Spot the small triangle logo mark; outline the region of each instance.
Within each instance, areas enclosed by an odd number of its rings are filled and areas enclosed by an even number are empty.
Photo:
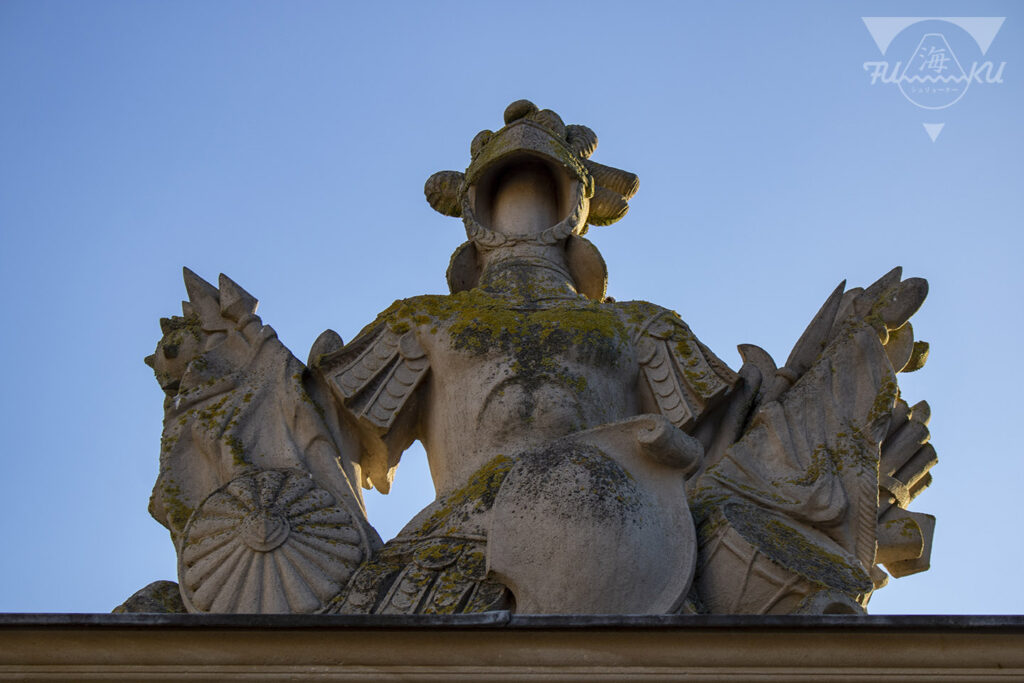
[[[942,130],[945,124],[943,123],[922,123],[923,127],[933,142],[935,142]]]

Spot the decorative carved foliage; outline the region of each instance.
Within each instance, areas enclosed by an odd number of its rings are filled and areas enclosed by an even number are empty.
[[[317,611],[341,591],[364,557],[351,515],[324,490],[316,487],[308,474],[298,470],[263,470],[239,477],[207,498],[193,515],[186,528],[179,557],[179,577],[182,594],[191,611],[238,613],[307,613]]]

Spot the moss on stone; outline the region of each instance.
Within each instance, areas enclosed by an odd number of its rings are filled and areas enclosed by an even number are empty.
[[[516,461],[503,455],[498,455],[478,470],[465,485],[440,501],[441,505],[421,527],[416,534],[420,536],[426,536],[444,527],[449,527],[452,517],[459,513],[468,516],[469,512],[482,512],[490,509],[506,476]]]
[[[227,445],[232,456],[233,464],[239,467],[243,467],[251,464],[246,456],[243,442],[236,436],[228,434],[224,437],[223,442]]]
[[[809,486],[815,484],[824,476],[834,476],[839,473],[841,466],[833,451],[824,444],[820,444],[812,450],[810,463],[801,476],[791,478],[783,480],[784,483],[799,486]]]
[[[883,527],[886,531],[895,529],[898,534],[905,538],[913,538],[920,533],[919,526],[910,518],[904,517],[889,520],[883,523]]]
[[[870,424],[883,417],[886,417],[891,414],[898,396],[898,385],[894,378],[889,378],[880,386],[868,417],[868,423]]]
[[[731,526],[745,540],[776,564],[814,583],[838,590],[852,597],[870,592],[873,584],[862,568],[842,555],[839,546],[825,539],[813,540],[793,525],[777,515],[753,505],[733,501],[723,506],[722,511]]]
[[[415,326],[432,335],[443,329],[447,334],[454,349],[476,356],[499,355],[509,359],[510,370],[517,382],[529,392],[546,383],[553,381],[579,394],[586,392],[588,385],[585,377],[567,368],[564,359],[571,354],[591,366],[616,366],[623,345],[628,342],[628,330],[611,306],[581,299],[563,299],[552,305],[527,305],[525,300],[497,295],[478,288],[447,296],[423,296],[396,302],[378,318],[396,334],[404,334]],[[531,409],[523,418],[529,420]]]
[[[209,431],[213,431],[220,432],[225,421],[221,419],[227,415],[228,411],[228,403],[234,393],[234,389],[225,393],[221,398],[197,412],[196,418],[200,425]]]
[[[185,503],[182,489],[172,480],[168,478],[163,481],[161,488],[163,506],[167,513],[169,523],[173,531],[180,534],[195,510]]]

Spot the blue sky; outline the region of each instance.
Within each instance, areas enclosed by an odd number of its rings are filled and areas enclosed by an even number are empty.
[[[157,470],[162,394],[142,360],[159,338],[158,318],[178,312],[183,264],[211,280],[224,271],[261,300],[260,313],[300,359],[323,328],[334,328],[347,340],[396,298],[444,291],[447,259],[464,237],[461,222],[435,214],[422,198],[423,181],[435,170],[465,168],[474,133],[499,126],[504,105],[523,97],[595,130],[601,141],[594,160],[636,171],[642,182],[625,220],[589,233],[608,261],[612,297],[649,300],[678,311],[704,342],[738,368],[737,343],[758,343],[781,363],[813,313],[841,279],[864,286],[896,265],[931,282],[930,298],[914,320],[915,334],[933,345],[928,367],[901,382],[906,399],[932,404],[932,435],[940,457],[933,485],[911,508],[939,516],[930,572],[891,582],[871,600],[872,613],[1021,613],[1024,599],[1015,571],[1024,560],[1018,536],[1018,483],[1024,481],[1017,404],[1024,376],[1014,354],[1021,338],[1022,239],[1024,10],[1019,3],[614,3],[72,2],[3,0],[0,4],[0,270],[5,312],[0,348],[8,363],[0,395],[5,494],[0,499],[0,611],[106,612],[151,580],[176,577],[169,536],[145,511]],[[922,110],[891,85],[871,84],[863,62],[903,59],[909,32],[882,57],[861,16],[964,16],[1007,17],[985,56],[958,37],[959,61],[1006,62],[1002,84],[974,84],[960,101],[944,110]],[[403,458],[391,496],[368,495],[371,520],[386,539],[433,496],[422,452],[414,447]],[[921,125],[946,123],[934,143]]]

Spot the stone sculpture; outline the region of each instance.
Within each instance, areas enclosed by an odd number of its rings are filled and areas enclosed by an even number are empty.
[[[216,289],[186,268],[183,316],[161,320],[163,336],[149,362],[166,394],[160,470],[149,511],[169,529],[178,554],[181,603],[191,612],[459,613],[511,608],[522,613],[859,613],[889,573],[897,577],[927,569],[934,518],[905,508],[929,483],[935,452],[928,442],[928,404],[907,405],[900,397],[895,374],[920,369],[928,352],[907,321],[925,299],[927,283],[894,270],[866,289],[837,287],[818,312],[781,368],[758,346],[741,345],[742,367],[734,373],[695,337],[676,313],[646,302],[618,302],[606,297],[606,268],[598,251],[584,236],[589,225],[610,225],[624,216],[639,184],[636,175],[592,161],[597,135],[525,100],[507,107],[504,128],[475,136],[466,172],[442,171],[426,181],[425,194],[434,210],[463,220],[469,240],[457,249],[447,271],[451,294],[398,300],[346,345],[333,330],[320,335],[303,366],[256,316],[256,300],[223,274]],[[437,498],[385,544],[367,521],[359,486],[388,491],[402,452],[417,438],[426,449]],[[164,582],[159,599],[137,594],[124,606],[168,604]]]

